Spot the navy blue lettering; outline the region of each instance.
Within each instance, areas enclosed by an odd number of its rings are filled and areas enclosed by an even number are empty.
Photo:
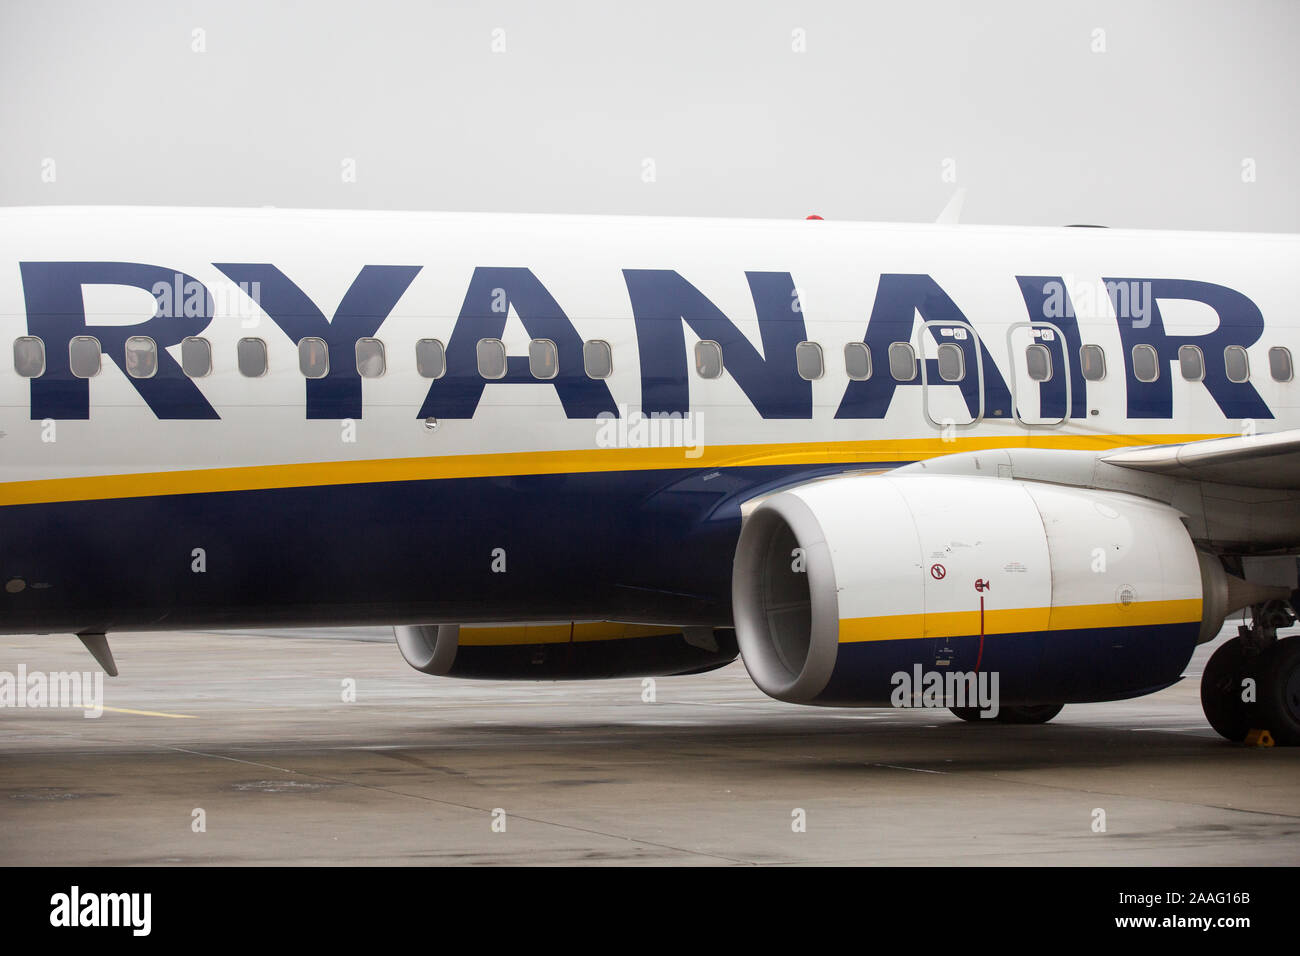
[[[642,375],[642,409],[644,413],[687,413],[689,398],[688,367],[683,320],[700,339],[717,341],[722,349],[724,370],[731,375],[763,418],[782,419],[812,418],[812,384],[797,374],[796,345],[807,337],[791,274],[776,272],[746,272],[757,316],[763,349],[762,357],[743,333],[707,298],[674,270],[624,269],[624,275],[634,315]]]
[[[552,340],[557,347],[557,377],[541,381],[530,374],[528,356],[507,356],[507,374],[493,384],[545,384],[554,387],[568,419],[595,418],[602,413],[619,413],[606,383],[585,375],[582,339],[558,303],[530,269],[515,267],[480,267],[475,270],[446,350],[446,374],[431,384],[418,416],[454,419],[472,419],[488,382],[477,371],[477,341],[486,338],[502,338],[511,306],[531,338]]]
[[[157,374],[149,378],[126,378],[159,419],[216,419],[220,417],[166,349],[186,337],[200,334],[212,320],[213,302],[207,288],[187,274],[153,265],[118,262],[21,262],[20,267],[26,305],[29,333],[45,341],[46,373],[31,380],[31,419],[85,420],[89,418],[89,380],[73,376],[69,365],[69,342],[77,335],[91,335],[99,340],[103,353],[125,373],[125,342],[131,336],[151,336],[158,348]],[[119,285],[142,289],[155,296],[154,316],[132,325],[87,325],[82,289],[86,285]]]
[[[1232,344],[1247,348],[1259,340],[1265,327],[1261,310],[1246,296],[1225,286],[1193,280],[1126,278],[1108,278],[1104,280],[1115,310],[1123,346],[1127,383],[1127,413],[1130,418],[1170,419],[1173,414],[1171,364],[1177,364],[1179,347],[1186,344],[1199,346],[1204,354],[1204,385],[1228,419],[1272,419],[1273,415],[1250,382],[1232,383],[1226,376],[1224,349]],[[1204,303],[1214,310],[1220,323],[1212,332],[1194,335],[1171,335],[1166,332],[1158,303],[1162,300],[1182,299]],[[1140,343],[1152,346],[1157,351],[1161,373],[1155,382],[1140,382],[1133,373],[1132,348]],[[1136,316],[1123,298],[1124,294],[1147,304]]]
[[[897,389],[901,386],[918,386],[923,383],[919,374],[909,382],[899,382],[889,373],[888,346],[895,342],[911,342],[917,312],[927,322],[937,323],[936,332],[944,326],[974,329],[956,304],[928,274],[881,274],[864,341],[872,353],[873,375],[865,381],[850,381],[836,413],[836,418],[881,419],[885,417]],[[1011,396],[1005,381],[982,343],[974,335],[964,339],[942,339],[962,347],[967,375],[957,384],[972,419],[980,414],[980,393],[977,363],[982,360],[985,418],[1007,417],[1011,412]],[[925,377],[930,386],[952,387],[940,379],[937,359],[928,359]]]
[[[357,339],[373,336],[423,267],[417,266],[365,265],[338,305],[331,322],[306,294],[273,264],[214,263],[215,267],[246,291],[260,286],[259,305],[296,345],[305,337],[319,337],[327,343],[330,357],[328,372],[323,378],[305,379],[306,397],[306,418],[311,419],[360,419],[363,415],[362,381],[354,359]]]

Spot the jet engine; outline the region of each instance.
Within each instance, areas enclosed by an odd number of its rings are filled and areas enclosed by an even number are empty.
[[[418,625],[394,627],[397,642],[405,661],[418,671],[438,676],[508,680],[564,680],[683,675],[713,670],[733,661],[739,652],[732,630],[706,627],[680,628],[609,622],[566,622],[560,623],[480,625]]]
[[[1196,645],[1214,638],[1227,614],[1258,599],[1257,587],[1227,574],[1218,558],[1198,551],[1175,508],[1127,494],[1000,478],[932,475],[876,475],[833,478],[792,488],[760,501],[747,516],[738,544],[732,582],[736,634],[746,668],[762,691],[784,701],[828,705],[899,706],[899,687],[917,688],[916,680],[934,675],[995,675],[1002,704],[1029,705],[1121,699],[1151,692],[1178,680]]]

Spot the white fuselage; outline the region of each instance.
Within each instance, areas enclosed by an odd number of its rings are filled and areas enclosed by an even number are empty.
[[[463,482],[439,502],[456,501],[458,541],[528,530],[530,514],[562,507],[577,540],[602,528],[601,562],[620,560],[614,537],[638,528],[636,510],[660,486],[723,475],[717,491],[656,526],[668,537],[719,515],[760,488],[853,467],[880,467],[973,448],[1010,446],[1097,449],[1300,426],[1300,384],[1277,373],[1280,351],[1300,352],[1292,283],[1300,265],[1300,237],[1091,229],[320,211],[32,208],[0,211],[0,535],[0,577],[75,575],[42,548],[75,548],[82,527],[103,559],[132,560],[106,540],[108,526],[79,525],[82,506],[165,507],[171,533],[181,498],[210,514],[208,495],[260,525],[291,514],[279,535],[301,538],[320,499],[238,501],[275,490],[378,489],[359,521],[374,523],[394,485]],[[356,326],[383,345],[383,374],[361,378],[352,348],[329,346],[330,376],[315,383],[300,371],[300,338],[342,313],[352,289]],[[399,614],[376,610],[402,596],[342,597],[338,617],[351,620],[437,614],[444,586],[458,591],[444,610],[461,612],[495,593],[443,566],[409,587],[427,595]],[[297,592],[275,595],[236,616],[243,621],[310,621],[328,614]],[[148,338],[160,351],[155,379],[132,379],[111,340],[124,334]],[[513,362],[508,380],[486,380],[463,360],[481,339],[500,339]],[[52,627],[112,614],[107,586],[65,622],[54,603],[18,616],[21,627],[49,618]],[[69,328],[103,347],[102,371],[85,380],[68,370]],[[558,378],[529,378],[522,363],[533,339],[560,340]],[[6,354],[23,337],[39,338],[48,362],[44,376],[22,377]],[[193,378],[181,373],[182,345],[172,327],[209,343],[211,373]],[[678,594],[679,578],[646,581],[640,565],[609,571],[609,586]],[[189,599],[133,594],[131,622],[167,618]],[[600,379],[575,366],[576,342],[608,343],[613,369]],[[562,563],[520,572],[522,594],[561,592]],[[910,383],[891,375],[890,343],[905,342],[926,359]],[[445,353],[446,374],[432,380],[416,365],[419,341],[436,340]],[[267,373],[251,378],[236,367],[241,342],[264,342]],[[530,476],[583,476],[580,501],[527,481]],[[870,345],[871,378],[854,382],[844,350],[851,342]],[[185,621],[227,620],[221,592],[208,591]],[[699,340],[720,341],[724,371],[715,378],[701,373]],[[1199,380],[1163,347],[1200,339]],[[1083,379],[1078,345],[1101,347],[1105,376]],[[726,594],[694,592],[701,619],[725,617]],[[1156,382],[1135,379],[1135,349],[1153,341]],[[1026,348],[1043,345],[1052,385],[1033,380]],[[943,381],[938,348],[958,345],[959,382]],[[637,561],[666,560],[686,539],[657,540]],[[820,367],[796,368],[796,342],[820,345]],[[490,494],[505,481],[520,509],[505,517]],[[385,561],[382,544],[350,542],[357,561]],[[739,519],[708,540],[724,558]],[[385,532],[400,537],[411,516],[395,515]],[[326,576],[334,594],[349,580],[341,567]],[[154,512],[133,510],[104,521],[135,521]],[[1249,380],[1230,367],[1243,348]],[[204,543],[178,541],[182,558]],[[264,526],[257,546],[277,546]],[[117,593],[132,593],[125,568]]]

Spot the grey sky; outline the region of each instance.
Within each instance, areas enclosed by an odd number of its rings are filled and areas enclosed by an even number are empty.
[[[1032,224],[1087,222],[1154,228],[1300,231],[1300,127],[1298,123],[1300,4],[1292,2],[714,3],[660,0],[650,3],[474,3],[34,2],[6,0],[0,12],[0,204],[164,204],[661,214],[927,221],[936,217],[955,187],[942,177],[947,159],[967,194],[963,221]],[[1255,182],[1242,182],[1245,160],[1254,160]],[[347,159],[355,160],[355,182],[343,181]],[[195,29],[203,30],[204,53],[193,51]],[[1092,50],[1102,29],[1106,52]]]

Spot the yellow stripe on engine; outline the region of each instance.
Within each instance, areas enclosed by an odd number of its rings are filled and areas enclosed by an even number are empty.
[[[1202,616],[1202,603],[1200,599],[1137,602],[1129,605],[1115,604],[985,610],[983,633],[1002,634],[1101,628],[1127,627],[1199,622]],[[838,640],[842,643],[978,635],[980,631],[980,610],[895,615],[840,619]]]
[[[1139,602],[1125,606],[1120,604],[1067,606],[1052,609],[1050,630],[1069,630],[1093,627],[1120,627],[1199,622],[1204,614],[1201,598],[1163,601]]]
[[[676,627],[605,622],[581,622],[574,623],[485,626],[461,626],[459,633],[459,644],[466,646],[496,646],[575,643],[605,641],[680,633],[681,629]]]

